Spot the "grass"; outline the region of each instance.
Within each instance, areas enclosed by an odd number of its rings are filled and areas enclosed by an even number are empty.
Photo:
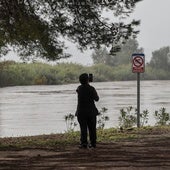
[[[35,149],[42,148],[53,149],[67,147],[65,146],[72,145],[77,145],[79,142],[80,132],[76,131],[77,132],[67,132],[63,134],[40,135],[38,136],[17,137],[0,138],[0,150],[4,150],[30,148],[37,148]],[[150,135],[159,135],[160,137],[164,134],[170,134],[170,126],[156,126],[154,127],[148,126],[146,127],[140,128],[136,128],[121,130],[113,128],[106,129],[97,131],[98,141],[99,142],[106,142],[125,141],[131,141],[141,139]]]

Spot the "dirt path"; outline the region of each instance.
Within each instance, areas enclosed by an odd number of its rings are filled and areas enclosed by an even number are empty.
[[[70,145],[65,148],[61,149],[28,149],[5,151],[0,151],[0,170],[58,170],[67,169],[71,170],[78,169],[93,169],[91,170],[100,169],[127,170],[170,170],[170,134],[159,137],[153,135],[142,139],[134,140],[128,140],[119,142],[107,143],[99,143],[96,149],[78,149],[77,146],[72,146]]]

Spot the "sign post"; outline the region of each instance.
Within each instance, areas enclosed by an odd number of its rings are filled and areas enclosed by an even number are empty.
[[[140,74],[138,71],[137,76],[137,126],[139,129],[140,125]]]
[[[137,73],[137,126],[139,129],[140,125],[140,73],[143,73],[145,68],[145,55],[141,53],[135,53],[133,54],[132,55],[132,71],[133,73]]]

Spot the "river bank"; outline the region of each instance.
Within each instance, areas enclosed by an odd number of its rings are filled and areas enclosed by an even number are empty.
[[[64,169],[103,169],[126,170],[136,170],[144,169],[155,170],[170,169],[170,125],[165,127],[148,127],[139,129],[132,129],[121,131],[114,129],[107,129],[103,131],[98,131],[98,144],[96,149],[89,149],[83,150],[78,148],[79,136],[79,132],[61,134],[45,135],[28,137],[10,138],[0,138],[0,169],[5,170],[18,170],[20,169],[25,170],[29,169],[33,170]]]

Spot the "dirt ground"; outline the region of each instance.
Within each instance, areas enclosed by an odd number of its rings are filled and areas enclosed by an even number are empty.
[[[28,148],[17,150],[11,149],[0,151],[0,170],[64,170],[90,169],[93,170],[97,169],[124,170],[170,170],[170,134],[156,135],[149,135],[139,139],[122,141],[109,143],[98,143],[97,148],[93,149],[79,149],[77,146],[69,145],[63,148],[53,148],[49,149],[41,148],[38,149]]]

